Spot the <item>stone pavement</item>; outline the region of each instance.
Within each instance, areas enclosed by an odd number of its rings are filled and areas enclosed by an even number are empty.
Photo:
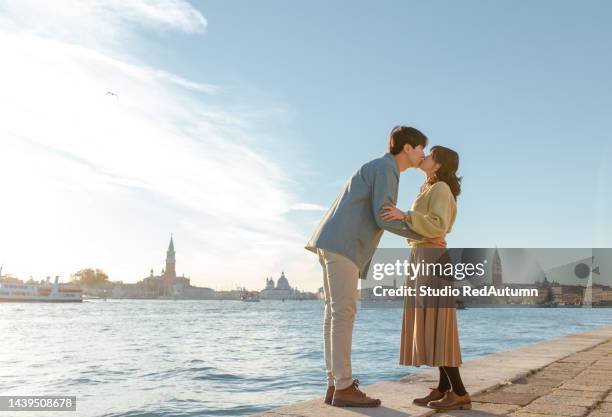
[[[473,397],[473,409],[468,412],[437,413],[432,415],[439,417],[448,416],[487,416],[536,417],[557,417],[561,416],[574,417],[612,417],[612,341],[607,341],[592,348],[572,354],[549,365],[527,376],[491,390],[487,390]]]
[[[435,368],[409,375],[399,381],[382,382],[361,388],[371,396],[381,398],[383,405],[375,409],[333,407],[323,404],[322,397],[259,414],[256,417],[351,417],[370,416],[374,417],[463,416],[560,417],[565,416],[612,417],[612,325],[583,333],[575,334],[508,351],[482,357],[465,362],[461,368],[464,384],[472,396],[473,410],[438,413],[431,409],[412,405],[412,399],[427,393],[429,388],[437,384],[438,372]]]

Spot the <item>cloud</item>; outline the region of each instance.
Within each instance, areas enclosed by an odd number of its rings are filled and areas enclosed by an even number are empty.
[[[69,37],[74,39],[87,34],[79,29],[89,29],[94,38],[100,41],[102,36],[114,33],[123,35],[132,30],[134,25],[158,29],[163,28],[190,33],[204,33],[208,22],[201,13],[184,0],[132,0],[128,1],[116,0],[66,0],[49,2],[42,0],[27,0],[17,1],[3,0],[0,4],[0,8],[10,24],[15,28],[21,28],[40,35],[52,36],[59,38]]]
[[[156,26],[165,26],[172,29],[177,29],[182,31],[195,33],[204,32],[207,26],[207,21],[201,13],[190,5],[189,2],[182,0],[133,0],[129,1],[121,0],[117,0],[102,2],[98,0],[90,3],[99,10],[108,10],[109,14],[113,16],[117,16],[130,22],[144,22],[149,25]]]
[[[296,203],[291,206],[291,210],[302,211],[327,211],[328,207],[323,206],[321,205],[309,203]]]
[[[259,124],[267,114],[256,101],[244,106],[244,112],[225,108],[221,103],[222,87],[189,80],[138,61],[129,53],[128,42],[107,43],[103,36],[112,32],[115,41],[130,39],[130,25],[137,24],[201,34],[207,21],[185,1],[124,2],[25,2],[1,3],[6,13],[0,22],[0,46],[7,57],[0,72],[0,111],[5,115],[0,123],[4,163],[0,164],[0,175],[11,180],[2,192],[7,203],[1,226],[4,236],[0,251],[10,258],[10,263],[24,274],[63,271],[64,276],[82,267],[94,266],[106,268],[112,278],[134,282],[153,266],[162,264],[167,235],[174,231],[179,257],[179,270],[191,275],[198,284],[227,288],[233,282],[256,286],[274,270],[293,270],[295,282],[307,287],[315,262],[305,256],[303,232],[286,217],[289,210],[320,210],[317,205],[301,203],[291,188],[294,183],[271,157],[257,148]],[[81,30],[89,23],[87,42],[75,39]],[[279,115],[276,106],[270,114]]]

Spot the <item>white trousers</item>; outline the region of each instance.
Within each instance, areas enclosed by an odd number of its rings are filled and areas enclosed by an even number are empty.
[[[328,386],[334,385],[337,391],[348,387],[353,383],[351,361],[352,339],[353,324],[356,312],[358,293],[357,285],[359,277],[359,269],[351,260],[339,254],[319,249],[319,260],[323,269],[324,292],[325,300],[324,325],[324,352]]]

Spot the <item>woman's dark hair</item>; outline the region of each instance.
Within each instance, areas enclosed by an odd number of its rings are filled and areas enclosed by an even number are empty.
[[[440,166],[433,176],[426,181],[427,184],[432,185],[438,181],[442,181],[448,184],[455,199],[460,194],[461,188],[460,184],[462,178],[456,175],[459,163],[459,155],[454,150],[441,146],[433,146],[431,149],[432,155],[435,162],[440,164]]]
[[[395,126],[392,130],[389,137],[388,150],[391,154],[396,155],[401,152],[406,144],[410,144],[414,148],[420,145],[424,148],[427,144],[428,139],[424,134],[415,128],[404,126]]]

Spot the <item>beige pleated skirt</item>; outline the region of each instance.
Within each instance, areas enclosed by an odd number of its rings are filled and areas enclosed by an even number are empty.
[[[428,307],[433,304],[430,302],[423,307],[414,302],[414,300],[405,299],[400,344],[400,364],[408,366],[440,366],[459,367],[462,363],[457,323],[456,308],[448,306],[448,300],[444,300],[443,307]],[[431,261],[433,258],[431,249],[413,248],[410,256],[411,262]],[[406,284],[416,286],[426,283],[432,286],[440,286],[440,280],[419,275],[413,280],[409,280]],[[438,252],[434,257],[440,257]]]

